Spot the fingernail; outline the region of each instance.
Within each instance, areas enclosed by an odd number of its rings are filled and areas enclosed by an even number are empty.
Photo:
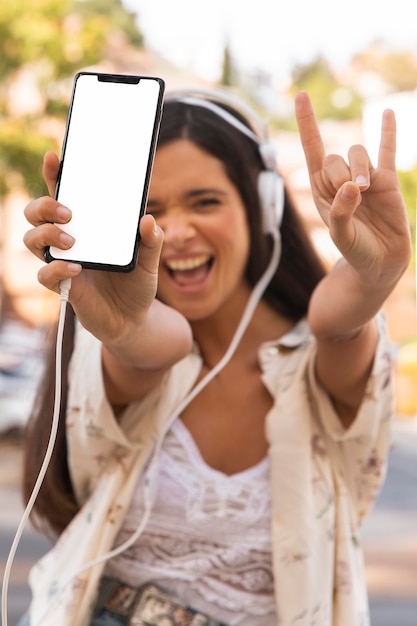
[[[80,272],[81,266],[80,264],[74,263],[68,263],[67,266],[68,271],[72,273],[70,274],[77,274]]]
[[[75,240],[72,236],[62,231],[59,235],[59,240],[62,245],[66,247],[68,247],[72,246]]]
[[[64,221],[68,221],[71,217],[71,211],[66,207],[62,205],[58,205],[56,209],[57,216]]]
[[[367,186],[369,183],[369,181],[367,177],[363,175],[358,175],[355,180],[355,183],[359,186]]]

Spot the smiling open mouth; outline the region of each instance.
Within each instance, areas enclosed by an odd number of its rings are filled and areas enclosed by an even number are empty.
[[[186,286],[195,285],[203,281],[207,276],[213,264],[213,258],[207,255],[202,255],[196,257],[184,259],[170,260],[166,262],[166,266],[171,276],[171,278],[181,286]]]

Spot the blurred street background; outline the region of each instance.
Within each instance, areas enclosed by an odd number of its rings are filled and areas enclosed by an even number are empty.
[[[413,4],[406,0],[385,4],[377,0],[350,0],[347,11],[337,12],[330,0],[302,1],[284,4],[271,0],[257,0],[256,5],[238,0],[213,0],[209,3],[179,0],[1,0],[0,9],[0,578],[23,510],[19,493],[23,432],[41,373],[49,328],[58,315],[59,299],[38,285],[36,275],[41,264],[28,253],[21,240],[28,227],[22,212],[29,199],[47,193],[41,174],[43,154],[49,149],[60,153],[74,74],[82,70],[161,76],[169,89],[182,87],[223,88],[242,98],[267,120],[277,150],[280,169],[287,182],[324,260],[330,265],[338,258],[312,201],[304,157],[297,132],[293,109],[294,96],[300,89],[310,92],[327,150],[345,155],[350,145],[364,142],[374,163],[377,158],[382,110],[392,107],[397,117],[397,168],[415,243],[417,192],[417,44]],[[392,341],[397,393],[397,412],[386,480],[375,507],[362,528],[371,603],[372,626],[417,626],[417,330],[415,252],[411,265],[384,308]],[[27,577],[30,566],[48,547],[47,541],[26,527],[12,569],[8,598],[10,626],[14,626],[30,600]]]

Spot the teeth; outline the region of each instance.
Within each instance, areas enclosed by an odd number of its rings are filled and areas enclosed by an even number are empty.
[[[206,255],[202,255],[197,257],[186,259],[171,260],[167,262],[167,265],[171,271],[185,271],[194,269],[203,265],[208,262],[210,256]]]

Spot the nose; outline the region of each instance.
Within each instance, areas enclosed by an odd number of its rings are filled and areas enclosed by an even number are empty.
[[[165,213],[163,217],[158,223],[164,232],[164,243],[181,244],[188,241],[194,236],[195,232],[191,217],[188,212],[178,207],[171,207],[170,210]]]

